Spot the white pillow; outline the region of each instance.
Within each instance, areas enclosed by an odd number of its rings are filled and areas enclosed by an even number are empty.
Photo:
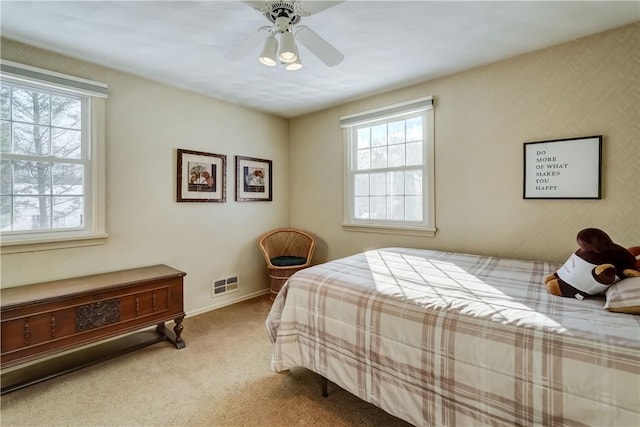
[[[607,289],[606,294],[606,302],[604,308],[610,311],[615,312],[634,314],[640,314],[640,277],[633,277],[629,278],[626,278],[616,283]]]

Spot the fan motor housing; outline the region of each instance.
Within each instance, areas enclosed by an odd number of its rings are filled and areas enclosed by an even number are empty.
[[[301,18],[295,11],[295,6],[293,2],[276,2],[271,5],[269,10],[264,13],[267,18],[271,22],[275,24],[278,17],[287,17],[289,20],[288,24],[291,25],[295,24],[299,22]]]

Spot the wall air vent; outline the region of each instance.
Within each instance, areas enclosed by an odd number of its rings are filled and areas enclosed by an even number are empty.
[[[237,291],[239,287],[239,276],[232,276],[230,277],[224,278],[217,280],[212,280],[212,298],[213,298],[227,294],[227,293]]]

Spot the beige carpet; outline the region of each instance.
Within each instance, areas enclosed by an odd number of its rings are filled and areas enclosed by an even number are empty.
[[[409,425],[329,383],[329,398],[322,398],[320,377],[302,367],[283,374],[271,373],[269,366],[271,347],[264,324],[271,302],[265,296],[190,318],[185,319],[183,336],[188,346],[178,351],[166,341],[97,365],[4,395],[1,399],[0,424],[4,426],[313,426],[406,426]]]

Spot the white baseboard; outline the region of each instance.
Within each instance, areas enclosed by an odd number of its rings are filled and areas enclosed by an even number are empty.
[[[234,298],[225,300],[206,307],[201,308],[191,311],[185,313],[187,317],[195,316],[201,314],[221,308],[237,303],[250,299],[258,297],[269,293],[271,289],[265,289],[258,291],[254,292]]]

